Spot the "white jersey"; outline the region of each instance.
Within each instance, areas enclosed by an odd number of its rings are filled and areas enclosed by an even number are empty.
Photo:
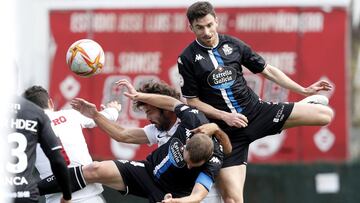
[[[168,141],[170,137],[174,134],[179,124],[180,120],[178,118],[176,122],[168,131],[159,131],[154,124],[150,124],[145,126],[143,129],[149,141],[149,145],[158,144],[158,148],[159,147]]]
[[[56,111],[45,110],[45,112],[49,117],[52,123],[52,128],[61,141],[64,149],[70,161],[69,167],[91,164],[93,161],[89,153],[86,141],[82,132],[82,128],[92,128],[96,126],[95,122],[91,119],[82,115],[78,111],[71,109]],[[102,193],[103,189],[101,184],[88,184],[85,188],[73,193],[72,196],[72,202],[78,202],[93,197]],[[52,174],[50,163],[38,144],[36,161],[35,165],[39,172],[42,179]],[[118,117],[118,111],[114,108],[107,108],[101,112],[108,120],[116,121]],[[55,202],[60,202],[61,193],[46,195],[46,203]]]

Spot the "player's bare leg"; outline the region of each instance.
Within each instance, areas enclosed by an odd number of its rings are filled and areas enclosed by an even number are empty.
[[[100,183],[117,190],[125,190],[125,186],[121,175],[116,165],[113,161],[106,161],[98,162],[96,161],[88,165],[82,167],[83,174],[86,182],[89,183]]]
[[[246,165],[238,165],[240,166],[235,166],[223,168],[221,169],[218,177],[216,181],[216,184],[218,184],[219,189],[225,203],[243,203],[243,192],[246,175]]]
[[[333,110],[329,107],[324,105],[298,102],[296,103],[295,103],[292,111],[289,117],[285,123],[283,129],[286,129],[291,127],[302,126],[322,126],[326,125],[330,123],[334,115],[334,114]]]

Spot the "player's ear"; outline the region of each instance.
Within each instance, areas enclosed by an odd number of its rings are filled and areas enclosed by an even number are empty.
[[[189,23],[188,25],[190,30],[193,31],[194,31],[193,28],[192,24]]]

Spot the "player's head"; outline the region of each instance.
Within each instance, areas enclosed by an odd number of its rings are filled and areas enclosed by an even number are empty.
[[[214,148],[213,142],[209,136],[201,133],[196,133],[198,134],[195,134],[187,141],[183,156],[188,168],[198,167],[204,164],[212,156]]]
[[[158,130],[163,131],[169,130],[174,122],[176,121],[176,116],[174,112],[161,109],[151,105],[149,105],[145,103],[137,101],[133,101],[136,108],[141,109],[145,112],[148,120],[155,125]],[[180,93],[178,92],[173,88],[168,85],[164,82],[151,80],[143,84],[137,91],[139,92],[166,95],[177,99],[180,100]]]
[[[48,91],[42,87],[40,86],[32,86],[25,90],[24,94],[23,92],[23,97],[39,106],[44,109],[53,108],[52,102],[49,97]]]
[[[190,25],[190,29],[193,31],[196,36],[197,40],[203,45],[206,46],[211,47],[215,46],[218,42],[218,38],[217,31],[218,23],[215,11],[213,7],[209,2],[205,1],[200,1],[193,4],[188,8],[187,13],[187,17]]]

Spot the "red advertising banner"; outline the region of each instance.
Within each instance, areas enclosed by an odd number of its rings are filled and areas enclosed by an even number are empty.
[[[50,49],[55,51],[51,60],[50,93],[58,108],[68,108],[70,100],[76,97],[82,97],[98,105],[117,99],[123,106],[117,123],[127,127],[142,127],[148,123],[143,113],[133,110],[131,102],[121,94],[123,90],[116,87],[113,83],[122,78],[128,79],[136,86],[149,79],[162,79],[178,89],[178,75],[176,63],[178,55],[194,38],[193,33],[189,30],[184,8],[174,9],[160,9],[127,9],[105,10],[76,10],[66,11],[54,10],[50,12],[50,25],[52,40]],[[348,124],[346,73],[347,11],[343,8],[334,8],[325,11],[319,8],[218,8],[217,13],[219,20],[219,32],[235,36],[244,41],[265,58],[267,62],[281,69],[292,78],[305,87],[322,78],[328,80],[336,87],[327,95],[330,99],[330,106],[334,109],[336,116],[330,125],[323,127],[300,127],[284,131],[279,135],[267,137],[251,144],[249,158],[253,162],[293,162],[302,161],[307,162],[323,160],[340,161],[347,159]],[[105,66],[101,74],[90,78],[82,78],[75,75],[68,69],[65,59],[67,49],[74,41],[88,37],[98,42],[104,48],[106,59]],[[85,130],[90,151],[95,159],[142,159],[157,146],[121,144],[114,141],[99,129]],[[257,75],[245,72],[248,83],[264,100],[279,101],[296,101],[304,98],[299,95],[292,93]]]

